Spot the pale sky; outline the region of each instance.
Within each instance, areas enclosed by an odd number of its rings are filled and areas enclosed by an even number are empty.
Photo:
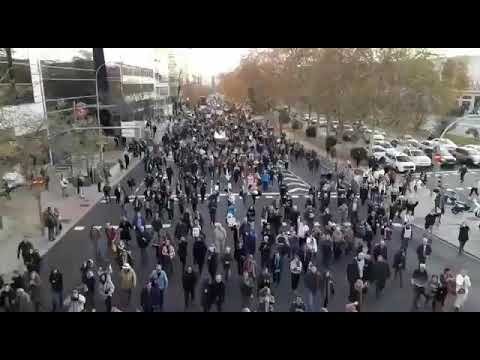
[[[239,64],[242,57],[248,54],[250,48],[193,48],[191,49],[173,49],[183,53],[186,51],[190,56],[189,67],[191,72],[200,74],[207,79],[214,75],[232,70]],[[122,61],[127,64],[133,65],[150,67],[154,58],[156,58],[153,48],[105,48],[105,56],[107,61]],[[67,49],[57,48],[25,49],[16,48],[17,52],[17,56],[21,58],[29,52],[35,52],[40,59],[53,59],[66,60],[71,58],[73,54],[77,53],[81,49],[65,48]],[[431,48],[431,50],[437,53],[448,57],[462,55],[480,56],[480,48]]]

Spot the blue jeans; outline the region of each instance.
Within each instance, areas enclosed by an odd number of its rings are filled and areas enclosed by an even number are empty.
[[[318,290],[316,293],[311,292],[310,290],[306,289],[306,300],[307,311],[310,312],[317,312],[319,311],[320,293]]]
[[[52,296],[52,312],[56,312],[57,311],[62,312],[63,306],[63,292],[61,291],[53,291],[53,289],[51,294]]]

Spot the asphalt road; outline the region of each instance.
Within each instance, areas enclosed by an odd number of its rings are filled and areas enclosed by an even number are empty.
[[[87,215],[76,224],[79,230],[71,229],[59,243],[54,246],[44,258],[41,274],[44,286],[43,293],[47,312],[50,307],[48,276],[52,267],[58,267],[63,273],[66,292],[81,284],[80,267],[84,260],[95,257],[88,235],[88,229],[93,225],[103,226],[107,222],[118,224],[120,217],[120,208],[114,204],[97,203]],[[408,284],[410,274],[417,265],[415,249],[421,241],[423,233],[417,229],[407,254],[406,286],[401,289],[398,284],[389,281],[381,299],[375,299],[374,291],[369,292],[363,311],[376,312],[388,311],[393,312],[403,312],[411,310],[412,291]],[[469,270],[473,286],[464,311],[480,311],[480,292],[477,286],[480,275],[480,264],[475,260],[466,256],[458,256],[453,248],[443,242],[433,243],[433,253],[427,263],[429,272],[440,273],[445,266],[449,266],[455,271],[465,268]],[[136,311],[139,307],[141,290],[156,264],[153,248],[149,249],[146,264],[140,262],[140,253],[133,238],[132,250],[135,263],[134,268],[137,275],[137,286],[133,294],[131,306],[124,311]],[[329,311],[344,311],[348,293],[348,285],[346,279],[346,267],[351,258],[342,257],[332,268],[335,284],[335,295],[329,306]],[[175,258],[174,270],[165,299],[165,311],[184,311],[179,259]],[[305,162],[294,163],[293,159],[290,163],[290,179],[286,179],[290,190],[301,188],[306,188],[306,184],[311,182],[318,186],[319,174],[309,172]],[[287,263],[284,263],[281,284],[274,292],[277,301],[275,311],[288,311],[292,296],[290,289],[290,275]],[[232,277],[228,282],[224,311],[240,311],[240,299],[239,280],[235,263],[232,269]],[[388,263],[392,262],[394,253],[400,246],[400,230],[395,228],[392,240],[388,245]],[[258,198],[256,206],[257,217],[256,226],[257,234],[261,233],[259,217],[262,207],[266,204],[272,202],[275,195],[269,195]],[[206,203],[198,205],[205,222],[205,231],[208,242],[212,240],[213,227],[208,224],[208,212]],[[113,300],[114,307],[119,305],[119,293],[118,266],[114,263],[113,281],[117,288]],[[296,190],[291,193],[297,196],[294,200],[300,210],[304,208],[306,190]],[[226,198],[221,196],[217,213],[217,221],[223,221],[226,213]],[[144,177],[143,164],[139,164],[131,172],[138,185]],[[242,219],[246,210],[237,196],[237,219]],[[104,311],[104,305],[97,296],[96,301],[97,311]],[[195,304],[189,311],[201,311],[198,295]],[[331,201],[331,213],[335,214],[336,201]],[[188,249],[188,262],[191,263],[191,242]],[[168,231],[173,232],[177,218],[175,218]],[[227,230],[229,235],[228,244],[233,247],[231,233]],[[299,290],[303,294],[303,279],[301,279]],[[276,184],[269,192],[279,192]],[[259,255],[257,250],[256,259],[258,265],[260,262]],[[129,208],[129,220],[134,213]],[[205,268],[201,280],[207,276]],[[175,216],[180,213],[175,208]],[[125,183],[128,176],[122,183],[127,188]],[[234,187],[234,192],[238,192],[238,188]],[[247,204],[252,203],[249,197]],[[365,209],[361,209],[364,217]],[[139,193],[144,192],[140,188]]]

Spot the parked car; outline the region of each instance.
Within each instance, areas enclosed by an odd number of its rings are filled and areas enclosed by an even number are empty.
[[[457,161],[455,157],[450,153],[446,147],[441,146],[437,146],[434,151],[432,157],[437,160],[440,164],[441,167],[452,167],[456,165]]]
[[[478,166],[480,163],[480,152],[477,150],[472,148],[464,147],[457,147],[457,148],[454,153],[458,163],[460,163]]]
[[[417,140],[413,139],[409,139],[405,141],[406,146],[411,147],[420,148],[420,144]]]
[[[417,170],[415,165],[405,153],[398,152],[394,154],[386,154],[386,164],[390,166],[398,172],[403,173],[407,171],[413,171]]]
[[[385,141],[374,141],[374,145],[380,146],[384,148],[386,153],[390,153],[393,154],[398,152],[389,142]]]
[[[373,134],[371,137],[371,138],[373,141],[374,142],[383,142],[385,141],[385,137],[383,135],[379,134]]]
[[[17,188],[26,184],[25,177],[17,172],[8,172],[10,173],[5,173],[3,177],[2,178],[7,184],[9,188],[9,189],[13,189]]]
[[[382,161],[382,158],[384,161],[386,157],[386,153],[385,148],[384,148],[380,146],[376,145],[372,147],[372,154],[376,161]]]
[[[444,146],[448,151],[453,152],[456,150],[457,146],[454,142],[449,139],[445,138],[436,138],[432,140],[432,142],[435,146],[436,145]]]
[[[474,149],[478,151],[480,151],[480,145],[469,144],[462,147],[466,148],[470,148]]]
[[[422,150],[415,148],[409,148],[404,150],[404,152],[411,160],[415,165],[416,169],[423,168],[427,168],[431,166],[432,164],[431,158],[428,157]]]

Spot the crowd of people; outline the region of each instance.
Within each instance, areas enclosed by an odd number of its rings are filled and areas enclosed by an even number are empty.
[[[290,312],[326,312],[345,274],[334,274],[331,267],[345,258],[350,259],[345,271],[349,289],[344,311],[352,312],[366,311],[368,290],[374,287],[376,299],[382,297],[389,279],[392,286],[405,287],[404,277],[411,274],[412,310],[419,309],[420,296],[424,298],[423,307],[430,303],[432,311],[459,311],[468,297],[471,282],[466,269],[455,273],[446,267],[441,274],[429,273],[429,259],[433,250],[429,230],[441,215],[440,191],[434,208],[425,220],[425,238],[416,249],[417,263],[413,269],[407,269],[407,252],[413,237],[412,220],[417,203],[413,195],[419,185],[412,175],[398,176],[395,172],[381,169],[374,163],[364,175],[357,175],[350,166],[334,173],[321,174],[318,184],[312,184],[303,207],[289,192],[284,177],[290,162],[305,162],[311,172],[318,174],[321,163],[319,156],[288,140],[284,134],[277,137],[267,121],[250,121],[242,112],[219,116],[208,116],[198,110],[194,116],[171,119],[160,141],[148,146],[146,141],[136,141],[130,147],[131,153],[142,158],[145,175],[143,194],[138,194],[135,178],[127,178],[126,186],[114,185],[112,202],[110,185],[103,187],[106,203],[121,207],[122,216],[118,224],[107,223],[103,228],[91,225],[89,236],[95,259],[89,259],[82,264],[79,275],[80,286],[65,290],[61,269],[52,269],[48,279],[52,302],[50,309],[39,301],[38,290],[41,286],[39,257],[27,239],[19,245],[18,256],[22,256],[27,269],[25,277],[18,273],[11,284],[2,284],[2,305],[6,311],[19,312],[45,309],[53,311],[129,311],[135,288],[141,287],[139,312],[164,311],[165,298],[172,281],[180,282],[184,295],[184,309],[190,309],[196,300],[203,311],[223,311],[227,300],[236,295],[229,293],[227,285],[234,277],[239,279],[240,300],[237,312],[275,312],[281,283],[289,281]],[[54,238],[61,223],[50,208],[45,215],[50,238]],[[397,251],[390,256],[387,245],[392,242],[394,222],[401,223],[401,241],[391,246]],[[257,198],[277,187],[280,197],[274,197],[259,208]],[[147,266],[152,268],[147,282],[138,283],[137,269]],[[147,259],[149,248],[155,252],[156,264],[151,266]],[[460,230],[463,243],[468,239],[468,226]],[[128,151],[120,162],[122,167],[129,168]],[[156,125],[149,124],[150,137],[155,139]],[[138,259],[131,252],[134,247],[140,249]],[[180,276],[173,276],[177,265],[181,270]],[[208,211],[208,219],[203,218],[201,208]],[[330,212],[333,201],[337,211]],[[224,131],[226,138],[215,136]],[[100,298],[104,306],[98,307]]]

